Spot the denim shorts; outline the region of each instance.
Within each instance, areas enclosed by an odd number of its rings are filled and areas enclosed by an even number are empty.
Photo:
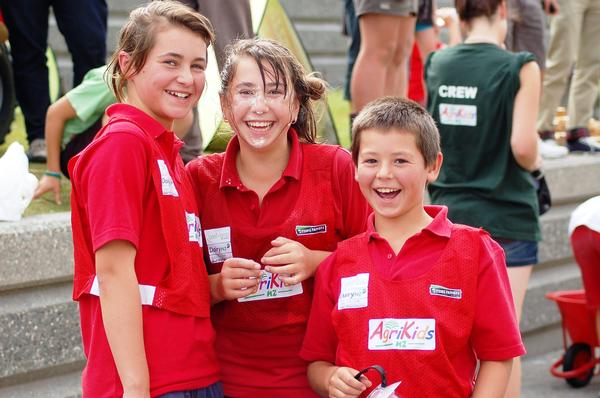
[[[157,398],[223,398],[223,388],[221,382],[217,382],[207,387],[198,389],[172,392],[161,395]]]
[[[496,242],[504,249],[507,267],[516,267],[520,266],[533,265],[538,263],[538,243],[535,241],[513,240],[500,238],[495,238]]]

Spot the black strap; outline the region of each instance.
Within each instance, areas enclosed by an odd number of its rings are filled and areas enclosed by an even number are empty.
[[[382,366],[378,365],[372,365],[358,372],[354,377],[358,381],[362,375],[368,371],[372,369],[377,371],[379,373],[381,381],[381,385],[382,387],[386,387],[387,385],[387,381],[385,371]]]

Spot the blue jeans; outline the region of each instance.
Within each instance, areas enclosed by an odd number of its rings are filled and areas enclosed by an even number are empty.
[[[223,398],[223,390],[221,382],[217,382],[205,388],[191,390],[172,392],[160,396],[157,398]]]
[[[88,70],[106,64],[107,5],[105,0],[0,0],[5,21],[10,34],[10,41],[16,96],[25,118],[28,141],[44,138],[44,131],[46,111],[50,103],[48,72],[46,65],[46,50],[47,46],[49,9],[52,7],[58,27],[64,37],[73,61],[73,86],[79,85]]]
[[[496,242],[504,249],[506,260],[506,265],[509,267],[516,267],[520,266],[533,265],[538,263],[538,243],[535,241],[526,241],[512,240],[500,238],[496,238]]]

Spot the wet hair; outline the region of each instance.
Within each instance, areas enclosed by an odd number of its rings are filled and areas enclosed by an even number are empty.
[[[506,0],[455,0],[455,7],[461,21],[463,21],[467,24],[475,18],[482,17],[492,18],[495,15],[500,4]]]
[[[292,125],[296,130],[301,141],[315,144],[317,137],[317,118],[312,104],[325,96],[327,86],[324,80],[313,74],[307,74],[303,66],[293,54],[286,47],[275,41],[263,38],[252,38],[239,40],[226,47],[225,54],[226,59],[221,74],[221,98],[225,101],[230,101],[227,94],[231,83],[234,78],[240,58],[245,57],[250,57],[256,62],[260,71],[264,87],[266,84],[266,74],[278,84],[282,84],[285,96],[293,93],[299,105],[298,117]]]
[[[118,101],[122,102],[124,98],[124,91],[127,79],[142,69],[149,53],[155,44],[157,33],[167,27],[182,27],[202,37],[208,46],[213,43],[215,36],[213,28],[210,22],[207,18],[188,7],[178,2],[157,0],[135,9],[130,14],[128,20],[122,28],[119,35],[118,45],[108,64],[107,71],[107,79]],[[130,54],[131,60],[125,70],[121,69],[118,59],[120,51]]]
[[[435,164],[438,154],[441,150],[440,145],[440,136],[434,120],[425,109],[413,101],[398,97],[382,97],[367,104],[359,113],[353,121],[352,132],[353,139],[351,148],[352,158],[355,164],[358,164],[358,157],[360,149],[362,131],[373,129],[388,133],[392,130],[411,133],[415,136],[416,146],[423,157],[427,167]]]

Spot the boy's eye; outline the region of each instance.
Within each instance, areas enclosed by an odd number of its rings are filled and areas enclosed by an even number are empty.
[[[407,163],[407,160],[405,159],[399,158],[394,160],[395,164],[402,164]]]
[[[255,94],[256,93],[252,90],[244,89],[239,91],[239,94],[243,96],[254,96]]]

